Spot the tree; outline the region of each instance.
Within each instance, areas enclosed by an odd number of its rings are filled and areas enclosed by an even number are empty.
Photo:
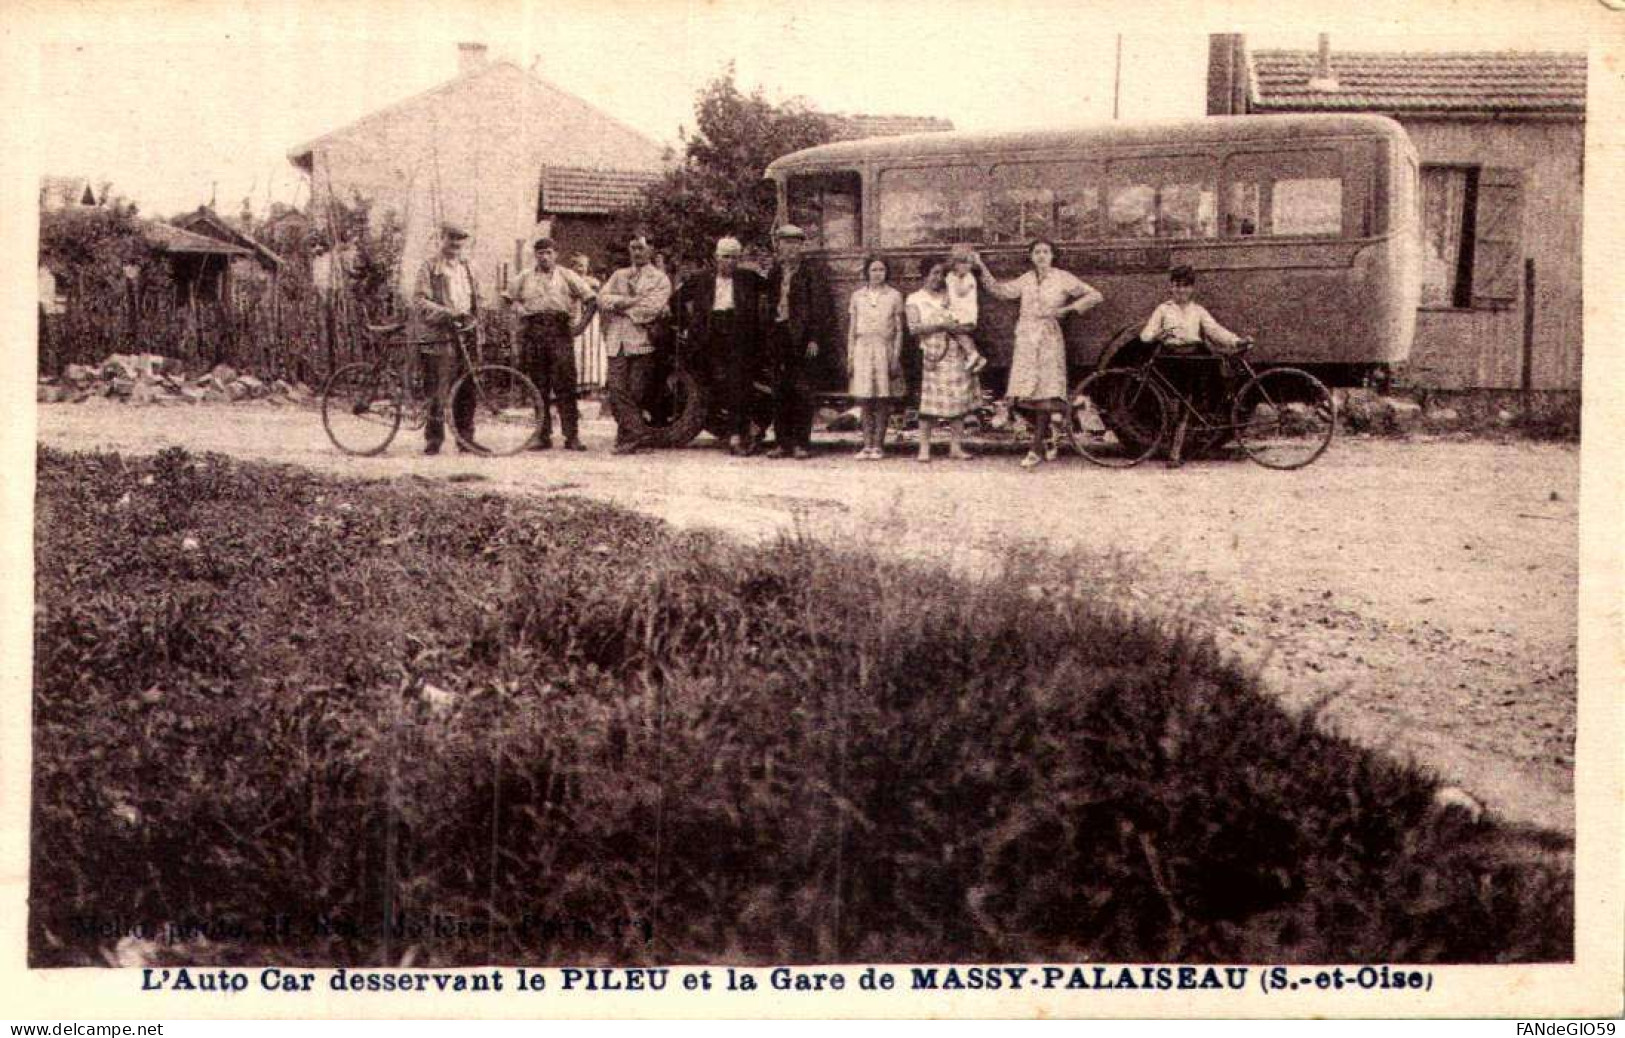
[[[144,276],[162,269],[161,257],[142,234],[136,206],[114,200],[109,205],[75,207],[40,213],[39,261],[49,266],[65,284],[76,287],[92,281],[103,281],[114,286],[123,284],[125,265],[133,264],[142,268]]]
[[[834,132],[826,117],[797,102],[775,105],[766,100],[759,89],[748,96],[738,91],[732,65],[699,92],[695,105],[696,128],[692,135],[684,134],[684,162],[644,190],[640,200],[620,215],[623,229],[641,231],[675,258],[696,263],[711,255],[716,238],[731,234],[749,246],[766,246],[772,226],[775,202],[771,186],[761,180],[768,164],[781,155],[831,141]]]

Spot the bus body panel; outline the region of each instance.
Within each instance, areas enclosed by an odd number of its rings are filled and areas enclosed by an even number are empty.
[[[768,168],[779,187],[781,223],[795,215],[786,187],[791,177],[844,178],[862,194],[838,207],[844,235],[876,246],[813,247],[806,256],[827,268],[839,338],[826,347],[844,356],[848,299],[861,281],[862,259],[871,253],[888,259],[893,284],[906,295],[917,288],[930,264],[945,258],[948,240],[888,246],[881,226],[888,171],[927,178],[935,169],[968,179],[983,210],[993,208],[998,185],[999,169],[1032,174],[1038,187],[1064,192],[1079,184],[1090,214],[1104,221],[1111,205],[1110,172],[1199,164],[1213,189],[1196,209],[1213,222],[1203,237],[1059,238],[1057,264],[1102,291],[1104,302],[1089,313],[1062,321],[1074,378],[1105,360],[1105,351],[1141,326],[1167,294],[1167,270],[1186,263],[1198,273],[1198,297],[1222,324],[1259,340],[1254,355],[1260,363],[1304,365],[1343,385],[1408,357],[1419,293],[1419,203],[1414,149],[1398,124],[1376,116],[1221,117],[1176,124],[1116,125],[1080,131],[988,135],[932,134],[826,145],[779,159]],[[1336,232],[1299,235],[1219,231],[1236,223],[1255,180],[1277,195],[1291,176],[1337,188]],[[982,294],[977,339],[993,370],[1009,366],[1018,305]],[[999,279],[1018,277],[1028,269],[1025,243],[977,241],[971,239]],[[827,364],[829,395],[843,394],[840,362]],[[917,350],[905,350],[912,379],[918,367]]]

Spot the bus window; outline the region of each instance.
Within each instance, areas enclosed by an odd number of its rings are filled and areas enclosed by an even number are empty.
[[[787,196],[789,220],[806,232],[808,245],[813,248],[836,249],[856,248],[862,244],[861,185],[859,174],[855,172],[840,172],[791,176],[788,181]]]
[[[1291,236],[1336,236],[1343,232],[1345,203],[1340,153],[1331,151],[1237,154],[1226,163],[1227,201],[1225,224],[1227,235],[1241,237],[1256,235]]]
[[[1226,211],[1226,235],[1237,237],[1250,237],[1259,233],[1262,204],[1260,183],[1253,180],[1231,182],[1230,195]]]
[[[882,244],[889,247],[934,243],[974,242],[983,241],[986,204],[986,185],[979,168],[972,166],[945,166],[929,168],[906,168],[885,170],[880,179],[879,221]]]
[[[1099,236],[1099,176],[1091,167],[1070,163],[1000,164],[993,169],[988,212],[988,240],[998,243],[1027,242],[1039,237],[1070,241],[1091,239]]]
[[[1139,159],[1116,162],[1110,164],[1107,185],[1108,234],[1113,237],[1208,238],[1217,235],[1216,167],[1212,161],[1193,157],[1176,157],[1163,159]]]
[[[1343,202],[1341,180],[1337,178],[1294,178],[1274,181],[1272,196],[1271,227],[1276,235],[1335,235],[1341,232]]]

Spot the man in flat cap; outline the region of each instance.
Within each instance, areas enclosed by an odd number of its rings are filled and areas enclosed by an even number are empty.
[[[524,368],[541,395],[543,406],[540,427],[531,449],[544,450],[552,448],[550,402],[557,405],[565,450],[586,450],[579,438],[579,421],[576,397],[577,377],[572,330],[573,318],[581,306],[593,299],[594,292],[579,274],[558,264],[555,246],[550,238],[542,237],[534,243],[535,268],[522,272],[505,298],[519,317]]]
[[[729,452],[735,455],[749,454],[755,447],[751,416],[754,383],[760,371],[761,329],[760,325],[765,283],[759,274],[738,265],[743,249],[737,238],[723,237],[716,242],[714,271],[687,279],[673,304],[676,321],[686,334],[687,346],[697,365],[708,372],[716,406],[726,412]]]
[[[767,283],[769,361],[775,366],[775,446],[768,457],[808,458],[813,416],[811,377],[819,360],[821,345],[831,342],[828,326],[831,304],[827,282],[816,265],[802,263],[801,253],[806,237],[800,228],[786,223],[773,231],[776,261]]]
[[[647,240],[637,235],[628,242],[629,265],[616,271],[600,289],[598,303],[608,364],[606,391],[617,422],[615,454],[631,454],[638,450],[644,425],[640,405],[646,394],[654,349],[651,334],[654,325],[666,311],[672,290],[668,276],[650,263],[652,250]]]
[[[439,454],[445,435],[442,401],[450,386],[461,375],[457,341],[472,341],[477,329],[478,287],[469,265],[462,255],[469,234],[453,224],[442,226],[439,251],[423,263],[417,274],[412,300],[412,311],[426,327],[427,334],[414,337],[436,339],[421,347],[424,378],[431,396],[425,430],[426,454]],[[452,404],[454,426],[458,434],[458,450],[481,449],[474,441],[474,397],[466,388]]]

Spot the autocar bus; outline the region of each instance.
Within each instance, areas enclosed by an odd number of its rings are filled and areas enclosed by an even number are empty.
[[[837,337],[820,369],[822,395],[832,402],[844,393],[845,301],[860,282],[862,258],[871,252],[889,259],[894,284],[907,294],[953,243],[972,243],[1001,280],[1026,271],[1028,242],[1045,237],[1057,245],[1056,263],[1101,290],[1105,301],[1090,313],[1063,321],[1072,379],[1109,364],[1133,362],[1139,329],[1167,292],[1167,273],[1173,265],[1188,264],[1199,274],[1199,297],[1221,323],[1258,339],[1253,359],[1260,366],[1292,364],[1337,387],[1361,384],[1408,357],[1420,293],[1419,176],[1416,152],[1399,123],[1375,115],[1269,115],[1142,123],[1118,122],[1076,129],[994,133],[930,133],[827,144],[782,156],[765,171],[777,187],[779,223],[793,223],[807,232],[806,260],[826,265]],[[990,364],[983,383],[1001,391],[1012,352],[1017,305],[982,295],[977,338]]]

